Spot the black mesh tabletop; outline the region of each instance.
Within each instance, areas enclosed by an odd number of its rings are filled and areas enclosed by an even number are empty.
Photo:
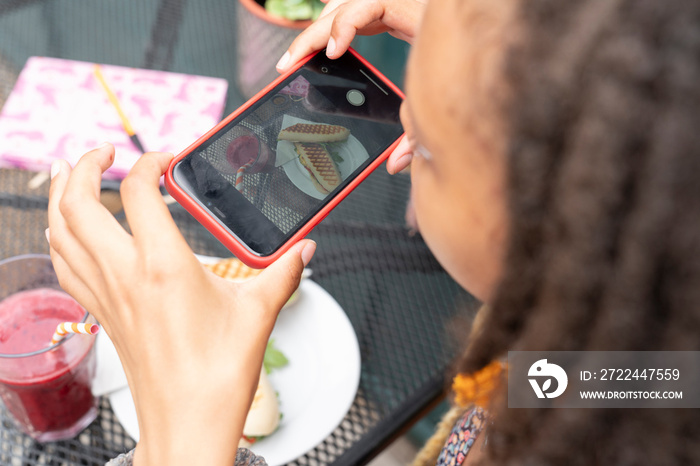
[[[329,292],[345,310],[357,335],[361,353],[361,380],[356,398],[345,418],[326,440],[290,464],[307,465],[352,465],[365,463],[436,400],[440,398],[446,385],[444,375],[459,349],[453,340],[443,336],[479,304],[446,275],[419,235],[411,235],[405,225],[404,214],[411,184],[408,175],[389,176],[382,165],[339,205],[310,235],[319,245],[310,267],[314,270],[312,279]],[[242,103],[248,91],[241,90],[238,60],[242,29],[249,37],[254,20],[248,21],[237,0],[141,0],[137,2],[97,0],[0,0],[0,108],[28,57],[39,55],[226,78],[230,84],[226,110],[230,112]],[[106,399],[101,400],[98,418],[74,440],[39,445],[15,429],[4,408],[0,406],[0,465],[101,465],[107,460],[134,447],[134,441],[123,430]],[[4,168],[0,172],[0,259],[24,253],[48,253],[45,237],[48,182],[36,189],[28,185],[35,173]],[[231,254],[176,203],[170,207],[175,220],[195,253],[225,257]],[[289,31],[265,42],[276,60],[293,36]],[[124,223],[123,214],[115,214]]]

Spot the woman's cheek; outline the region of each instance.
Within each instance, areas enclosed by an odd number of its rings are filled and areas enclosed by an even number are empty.
[[[447,272],[463,287],[474,294],[478,294],[481,290],[478,276],[479,248],[475,246],[477,229],[468,227],[466,220],[468,216],[466,212],[470,204],[467,193],[463,192],[464,184],[460,183],[458,191],[454,186],[450,189],[449,184],[455,180],[438,176],[437,171],[428,164],[434,163],[417,156],[411,164],[412,191],[413,204],[420,233],[433,254]]]
[[[418,156],[414,158],[411,165],[412,199],[417,224],[420,232],[427,244],[432,248],[431,243],[439,243],[437,236],[440,236],[441,229],[445,227],[447,219],[440,218],[443,205],[443,200],[439,184],[431,167],[428,167],[429,162]]]
[[[418,218],[422,217],[423,209],[423,197],[426,196],[425,190],[423,184],[421,169],[421,160],[417,157],[414,156],[411,163],[411,169],[410,173],[411,179],[411,200],[418,227],[422,232],[423,222]]]

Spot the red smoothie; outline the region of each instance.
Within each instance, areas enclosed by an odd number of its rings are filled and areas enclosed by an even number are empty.
[[[37,440],[48,441],[72,437],[85,427],[94,419],[96,412],[96,401],[91,392],[91,381],[95,373],[94,336],[74,335],[53,349],[36,355],[17,358],[0,357],[0,395],[7,408],[17,421],[21,429]],[[65,321],[80,322],[85,315],[85,310],[64,292],[46,288],[15,293],[0,302],[0,355],[14,355],[34,352],[47,347],[58,324]]]
[[[226,152],[226,159],[234,174],[238,169],[252,161],[254,163],[246,169],[246,173],[252,174],[270,170],[274,168],[275,158],[275,153],[271,151],[267,145],[259,140],[254,134],[240,136],[233,140],[228,146]]]

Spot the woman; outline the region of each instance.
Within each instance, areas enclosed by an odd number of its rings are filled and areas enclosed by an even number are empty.
[[[408,137],[392,155],[388,167],[392,173],[411,163],[415,212],[422,235],[446,270],[464,287],[490,305],[460,364],[461,379],[492,389],[457,394],[463,405],[447,422],[466,442],[419,456],[424,464],[665,464],[691,464],[700,461],[700,420],[694,410],[507,409],[504,375],[496,369],[508,350],[700,350],[700,230],[695,219],[700,202],[700,137],[695,128],[700,118],[700,4],[688,0],[656,1],[436,0],[425,6],[413,0],[330,2],[322,18],[297,39],[278,66],[282,71],[310,51],[324,47],[332,58],[343,54],[354,34],[387,31],[414,42],[406,79],[407,99],[401,114]],[[114,150],[108,145],[87,154],[72,172],[63,161],[54,166],[49,209],[51,250],[62,285],[98,317],[117,346],[135,400],[141,435],[134,464],[233,464],[244,418],[254,392],[264,347],[278,311],[298,282],[302,267],[311,257],[316,245],[304,240],[253,282],[234,286],[204,272],[178,233],[158,194],[158,178],[171,158],[165,154],[144,155],[124,183],[122,194],[133,237],[123,231],[97,202],[100,171],[110,165]],[[273,296],[262,292],[271,281],[284,283]],[[233,352],[243,355],[233,366],[220,355]],[[231,385],[240,388],[235,397],[229,395]]]

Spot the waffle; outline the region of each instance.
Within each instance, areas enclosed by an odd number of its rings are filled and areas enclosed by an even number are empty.
[[[346,127],[335,125],[298,123],[282,130],[279,134],[278,139],[294,142],[323,143],[321,142],[337,142],[346,140],[350,136],[350,132]]]
[[[254,269],[244,264],[237,258],[227,258],[211,264],[204,264],[204,266],[220,277],[234,281],[245,281],[251,279],[260,274],[263,270]]]
[[[262,273],[264,269],[254,269],[244,264],[237,258],[221,259],[215,263],[205,263],[203,266],[219,276],[234,282],[243,282],[252,279]],[[291,305],[296,302],[299,297],[299,290],[296,290],[291,296],[284,307]],[[311,276],[312,270],[304,268],[301,276],[302,280]]]
[[[341,180],[340,174],[335,164],[331,158],[328,152],[323,145],[314,143],[295,143],[295,148],[300,157],[300,161],[309,172],[313,181],[315,181],[315,187],[321,192],[326,194],[334,189],[340,184]]]

